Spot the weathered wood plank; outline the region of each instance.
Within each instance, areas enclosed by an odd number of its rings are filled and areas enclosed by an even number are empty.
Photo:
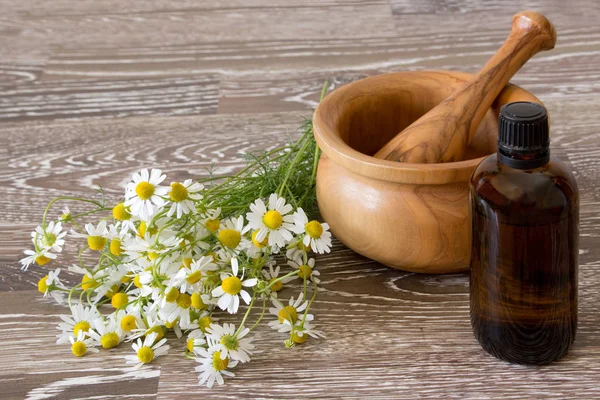
[[[218,92],[218,79],[212,75],[181,78],[116,80],[112,81],[99,81],[87,80],[71,82],[51,83],[35,82],[16,85],[0,93],[0,121],[12,121],[38,119],[99,117],[120,117],[146,115],[160,116],[209,114],[217,112]]]
[[[3,398],[177,398],[201,395],[210,398],[445,398],[600,398],[600,340],[598,213],[600,206],[600,124],[595,117],[599,103],[600,32],[597,22],[600,4],[594,0],[561,1],[476,0],[308,0],[292,4],[286,0],[186,0],[174,3],[157,0],[106,1],[82,0],[0,0],[0,137],[5,145],[0,147],[0,305],[0,360],[11,367],[0,369],[0,388]],[[426,276],[391,270],[357,255],[336,241],[333,252],[317,259],[324,285],[315,305],[318,326],[328,337],[291,350],[283,348],[282,337],[263,326],[257,332],[257,350],[252,363],[238,367],[236,378],[211,391],[197,386],[193,362],[182,358],[183,342],[173,341],[171,354],[140,375],[128,372],[121,358],[131,350],[127,346],[81,359],[72,358],[68,346],[54,345],[55,326],[64,308],[40,299],[34,284],[48,269],[34,266],[25,275],[17,264],[48,199],[61,194],[90,195],[97,183],[105,187],[109,199],[117,199],[130,173],[142,167],[161,166],[173,180],[203,176],[214,161],[222,173],[233,172],[245,163],[241,152],[268,148],[295,134],[303,116],[309,116],[326,78],[336,86],[374,73],[418,69],[446,69],[474,71],[484,63],[508,33],[511,16],[525,7],[544,12],[555,23],[560,37],[556,49],[533,58],[513,80],[538,95],[548,106],[552,119],[552,151],[572,166],[581,188],[580,315],[579,333],[572,351],[564,360],[546,367],[532,368],[505,364],[485,354],[473,339],[468,320],[468,280],[466,275]],[[68,256],[47,267],[69,266]]]
[[[67,309],[42,298],[34,291],[22,291],[18,292],[0,293],[0,302],[3,306],[0,310],[0,359],[4,365],[0,370],[0,381],[1,397],[7,399],[89,399],[101,397],[108,399],[112,398],[155,399],[160,372],[158,365],[144,371],[133,371],[124,365],[123,356],[131,349],[123,348],[103,352],[102,356],[91,353],[81,359],[72,356],[69,345],[57,345],[55,336],[58,332],[55,327],[60,320],[58,314],[64,314]]]

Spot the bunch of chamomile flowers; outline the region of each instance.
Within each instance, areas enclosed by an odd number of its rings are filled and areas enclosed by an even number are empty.
[[[61,316],[57,343],[70,344],[73,355],[80,357],[92,352],[127,345],[133,349],[123,360],[134,368],[141,368],[169,351],[168,340],[176,336],[186,341],[185,357],[195,360],[200,383],[212,387],[215,382],[222,384],[238,364],[249,362],[255,349],[253,330],[265,319],[271,328],[282,334],[285,345],[291,347],[322,335],[315,327],[311,309],[320,281],[313,256],[331,250],[331,235],[328,224],[309,219],[303,208],[288,202],[282,193],[270,193],[240,207],[221,207],[208,196],[212,188],[191,180],[166,184],[166,176],[158,169],[144,169],[133,174],[131,181],[127,184],[123,201],[113,206],[105,205],[104,200],[64,197],[53,200],[44,213],[43,222],[31,234],[33,248],[25,251],[26,257],[21,260],[24,271],[32,264],[47,266],[60,264],[60,256],[67,241],[77,250],[77,263],[66,267],[71,274],[79,274],[78,284],[68,285],[61,281],[61,268],[52,268],[38,283],[39,291],[70,307],[70,315]],[[59,201],[80,201],[93,209],[75,215],[67,206],[56,220],[48,221],[50,207]],[[294,279],[296,289],[289,297],[280,296],[282,289]],[[99,215],[103,216],[91,222],[81,220]]]

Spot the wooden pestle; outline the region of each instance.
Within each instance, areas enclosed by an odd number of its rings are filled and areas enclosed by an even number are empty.
[[[418,163],[436,163],[462,160],[470,141],[483,118],[495,99],[516,72],[524,65],[527,60],[540,51],[552,49],[556,41],[556,32],[552,24],[541,14],[531,11],[523,11],[513,16],[511,31],[505,42],[477,74],[447,98],[398,134],[374,155],[377,158],[401,162]]]

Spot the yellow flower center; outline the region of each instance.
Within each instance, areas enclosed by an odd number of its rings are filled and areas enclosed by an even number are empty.
[[[207,308],[207,305],[204,303],[200,293],[196,292],[194,292],[191,296],[191,304],[195,309],[200,310]]]
[[[180,269],[183,268],[190,268],[191,265],[193,261],[193,259],[188,257],[189,258],[184,258],[180,267]]]
[[[291,338],[294,343],[301,344],[305,342],[308,336],[307,334],[304,334],[301,336],[300,337],[296,331],[291,335]]]
[[[80,332],[88,332],[90,328],[90,323],[86,321],[79,321],[74,325],[73,332],[76,337],[79,333]]]
[[[300,242],[297,247],[298,249],[302,250],[307,253],[311,251],[311,247],[310,244],[307,246],[306,246],[301,242]]]
[[[167,292],[166,297],[166,301],[169,303],[175,303],[180,295],[180,293],[178,289],[174,287],[173,287]]]
[[[167,321],[165,324],[166,327],[170,329],[174,328],[177,324],[179,319],[178,318],[172,321]]]
[[[287,320],[292,323],[292,325],[296,323],[297,319],[297,313],[296,309],[292,306],[288,305],[281,309],[278,314],[278,319],[281,324],[285,320]]]
[[[138,274],[136,274],[133,280],[134,286],[136,286],[138,288],[142,288],[143,285],[142,284],[140,281],[140,275]]]
[[[260,242],[256,239],[256,235],[257,236],[259,231],[257,230],[252,233],[252,243],[258,248],[264,248],[268,243],[268,235],[266,235],[264,239]]]
[[[48,275],[45,276],[39,280],[37,285],[38,287],[38,291],[45,294],[48,289],[48,285],[46,283],[46,281],[48,277]]]
[[[205,225],[208,230],[213,233],[214,233],[219,229],[220,225],[220,220],[218,219],[210,219],[206,221]]]
[[[82,341],[78,341],[73,344],[71,349],[73,354],[78,357],[81,357],[85,355],[87,351],[87,346]]]
[[[147,229],[147,224],[143,221],[141,221],[138,228],[138,235],[142,237],[144,237],[146,233]]]
[[[154,226],[153,226],[149,228],[145,221],[141,221],[139,226],[138,227],[138,236],[145,237],[147,231],[151,236],[156,235],[157,231],[158,233],[158,228]]]
[[[47,232],[42,238],[42,242],[45,246],[49,247],[53,246],[56,241],[56,235],[50,232]]]
[[[225,335],[221,338],[220,343],[224,345],[227,350],[237,350],[239,347],[239,343],[236,337],[232,335],[228,334],[226,335]]]
[[[194,348],[194,340],[193,338],[189,338],[187,342],[186,347],[189,352],[193,352]]]
[[[100,339],[100,343],[103,348],[108,349],[112,348],[118,345],[119,343],[119,339],[118,335],[114,332],[109,332],[103,335],[102,335]]]
[[[128,303],[128,295],[124,293],[117,293],[112,296],[111,303],[112,305],[115,309],[120,308],[124,306]]]
[[[309,278],[312,273],[312,269],[309,265],[303,264],[305,265],[300,265],[298,271],[298,275],[301,279],[305,279]]]
[[[116,238],[115,238],[111,240],[109,247],[111,254],[112,254],[118,257],[119,256],[121,255],[121,240]]]
[[[145,334],[146,336],[150,334],[155,333],[157,334],[155,341],[155,343],[159,341],[164,338],[165,334],[165,331],[163,327],[159,325],[157,325],[147,330]]]
[[[305,225],[305,229],[308,235],[312,238],[316,239],[320,238],[323,232],[323,228],[321,224],[318,221],[314,220],[309,222]]]
[[[97,281],[91,277],[90,277],[86,274],[84,274],[82,278],[82,284],[81,286],[83,290],[88,290],[96,286],[97,285]]]
[[[281,290],[283,286],[283,282],[281,280],[276,282],[270,286],[271,291],[276,292],[280,291]],[[275,278],[274,278],[269,281],[269,284],[275,280]]]
[[[107,241],[105,237],[99,236],[88,236],[87,239],[88,245],[92,251],[93,250],[98,251],[103,249],[105,246]]]
[[[282,214],[275,210],[268,210],[263,217],[263,222],[267,228],[274,230],[280,228],[283,222]]]
[[[153,196],[155,189],[154,185],[150,184],[149,182],[143,181],[139,183],[138,183],[136,187],[135,191],[138,197],[142,200],[147,200]]]
[[[189,198],[189,193],[187,189],[181,183],[173,182],[175,183],[171,183],[171,190],[169,194],[170,199],[174,202],[180,202],[185,200]]]
[[[126,332],[129,332],[137,327],[137,325],[136,318],[132,315],[127,315],[122,318],[120,325],[122,329]]]
[[[119,286],[120,285],[116,284],[112,286],[111,287],[106,293],[105,296],[110,299],[119,291]]]
[[[112,211],[113,215],[114,218],[121,221],[129,220],[131,217],[131,215],[125,206],[124,203],[119,203],[114,207]]]
[[[237,247],[241,240],[241,234],[239,231],[232,229],[223,229],[218,234],[218,238],[221,243],[225,246],[233,249]]]
[[[42,266],[48,263],[51,259],[43,255],[38,255],[35,259],[35,263],[39,265],[40,266]]]
[[[129,284],[127,283],[131,282],[132,278],[128,275],[125,275],[121,277],[120,282],[124,284]]]
[[[241,291],[242,287],[242,283],[240,279],[238,277],[234,276],[230,276],[230,277],[225,278],[222,283],[222,288],[224,292],[229,294],[232,295],[236,295]]]
[[[201,318],[198,320],[199,329],[200,328],[202,332],[206,333],[206,329],[210,327],[210,326],[213,322],[212,318],[210,316],[206,316]]]
[[[177,305],[183,309],[188,309],[191,305],[191,296],[186,293],[181,293],[178,298],[176,302],[177,302]]]
[[[154,352],[151,348],[147,346],[143,346],[138,350],[137,355],[138,359],[143,363],[150,363],[154,358]]]
[[[153,261],[157,259],[159,257],[159,253],[154,252],[150,251],[147,254],[148,258]]]
[[[229,361],[229,359],[227,356],[223,361],[221,358],[221,353],[216,351],[213,355],[213,366],[216,371],[221,371],[226,369],[228,365]]]
[[[200,270],[196,270],[187,276],[186,281],[191,284],[195,284],[196,283],[201,279],[202,275],[202,274]]]

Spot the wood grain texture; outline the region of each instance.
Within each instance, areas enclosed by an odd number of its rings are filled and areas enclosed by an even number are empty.
[[[600,398],[600,290],[600,256],[598,216],[600,203],[600,122],[597,117],[600,87],[600,29],[597,23],[600,5],[596,0],[532,0],[425,0],[309,0],[293,3],[286,0],[180,1],[0,0],[0,159],[0,362],[0,397],[8,399],[189,398],[457,398]],[[487,355],[475,341],[469,323],[467,274],[428,276],[397,271],[361,257],[335,241],[334,252],[318,259],[324,289],[315,304],[317,322],[328,337],[288,351],[277,334],[262,326],[254,361],[235,370],[238,377],[211,391],[198,387],[193,365],[179,354],[184,344],[172,340],[173,351],[141,376],[126,372],[121,357],[130,350],[124,347],[79,360],[71,356],[67,347],[54,344],[55,326],[65,309],[40,298],[34,285],[46,270],[35,266],[27,275],[19,271],[18,260],[48,200],[59,194],[93,194],[93,185],[102,184],[111,200],[120,194],[129,174],[142,167],[160,166],[174,179],[206,175],[205,168],[215,161],[223,172],[232,172],[245,163],[241,152],[268,148],[294,135],[302,117],[309,117],[325,78],[338,85],[381,72],[429,69],[445,69],[475,72],[496,50],[507,34],[506,21],[516,12],[527,7],[542,12],[555,24],[560,36],[554,52],[536,55],[512,80],[541,98],[552,117],[552,152],[570,164],[581,188],[580,295],[578,336],[567,358],[540,369],[505,364]]]

